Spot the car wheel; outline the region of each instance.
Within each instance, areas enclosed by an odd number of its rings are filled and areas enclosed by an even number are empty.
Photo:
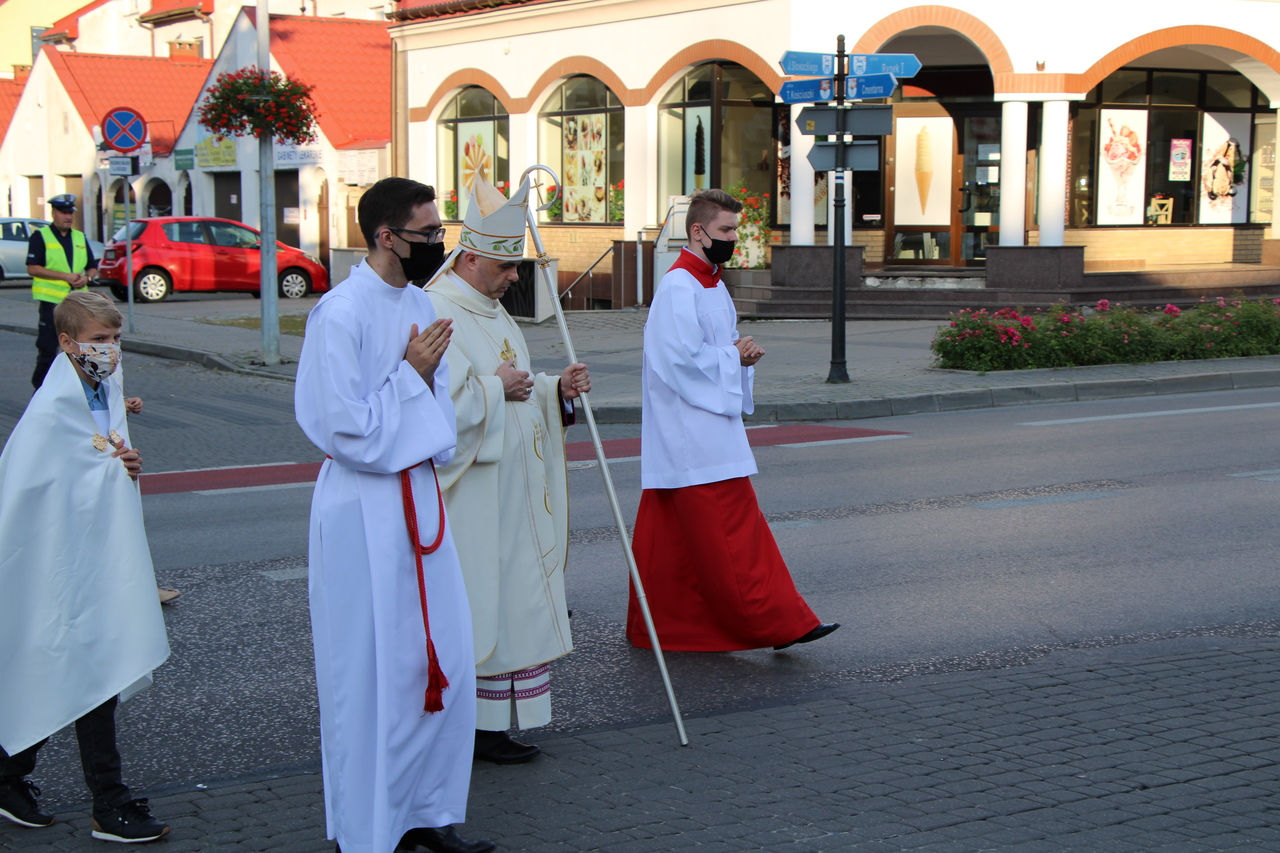
[[[128,291],[123,285],[117,284],[111,284],[109,287],[110,291],[115,299],[120,302],[124,303],[128,301]]]
[[[149,267],[142,270],[135,278],[134,283],[136,300],[143,303],[153,303],[162,301],[172,294],[173,290],[171,277],[165,270],[155,267]]]
[[[290,268],[281,273],[279,279],[279,294],[285,298],[298,299],[305,297],[311,291],[311,280],[309,275],[303,270],[296,268]]]

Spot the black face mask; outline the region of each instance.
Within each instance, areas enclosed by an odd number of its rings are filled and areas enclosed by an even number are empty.
[[[429,243],[403,240],[410,248],[409,257],[401,257],[396,252],[406,279],[411,282],[423,281],[432,277],[443,264],[445,258],[444,243]]]
[[[735,251],[736,241],[719,240],[711,237],[711,247],[703,247],[703,251],[708,261],[713,264],[719,266],[731,259]]]

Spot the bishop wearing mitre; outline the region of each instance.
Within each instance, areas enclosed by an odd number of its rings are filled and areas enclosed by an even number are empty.
[[[457,246],[425,288],[438,317],[452,319],[452,339],[446,354],[450,395],[456,412],[457,448],[450,463],[437,468],[470,600],[476,661],[476,758],[502,764],[530,761],[541,752],[537,746],[513,740],[507,730],[545,726],[551,719],[549,662],[573,650],[565,593],[564,574],[568,540],[568,497],[564,447],[565,427],[574,422],[573,400],[591,388],[586,365],[572,364],[560,375],[535,374],[523,333],[499,300],[518,279],[519,263],[524,254],[529,184],[524,181],[510,199],[477,175]]]

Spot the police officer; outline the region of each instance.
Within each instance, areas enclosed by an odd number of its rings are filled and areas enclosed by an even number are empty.
[[[50,200],[53,224],[36,230],[30,237],[26,271],[32,276],[32,297],[38,302],[39,316],[36,345],[38,353],[31,384],[38,389],[60,348],[53,321],[54,309],[72,289],[85,289],[97,276],[97,262],[83,232],[74,229],[72,225],[77,199],[76,194],[59,194]]]

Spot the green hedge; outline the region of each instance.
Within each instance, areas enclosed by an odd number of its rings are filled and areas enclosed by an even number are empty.
[[[1203,299],[1197,305],[1184,311],[1171,304],[1149,312],[1101,300],[1091,308],[1080,309],[1063,303],[1027,315],[1012,307],[990,312],[984,309],[965,309],[953,315],[949,324],[941,327],[931,344],[937,367],[981,371],[1045,368],[1280,354],[1280,299],[1265,298],[1250,302],[1239,295],[1234,298]]]

